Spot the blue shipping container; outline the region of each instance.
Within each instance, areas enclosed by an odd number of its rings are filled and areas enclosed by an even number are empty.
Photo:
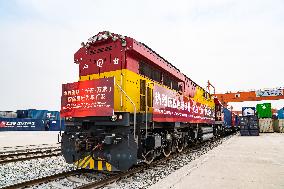
[[[237,127],[239,126],[239,122],[240,122],[239,116],[235,115],[235,119],[234,122],[235,120],[234,126]]]
[[[226,108],[223,109],[224,117],[224,126],[227,127],[232,127],[232,115],[231,111]]]
[[[0,131],[44,131],[44,121],[42,120],[37,119],[33,119],[25,118],[27,119],[15,118],[0,118]]]
[[[58,111],[48,111],[46,115],[46,119],[53,120],[60,120],[60,112]]]
[[[280,108],[282,109],[278,110],[278,119],[284,119],[284,108]]]
[[[29,109],[28,112],[28,117],[34,119],[46,119],[46,117],[48,110],[41,110]]]
[[[59,130],[64,131],[65,129],[64,120],[61,120],[61,126],[60,124],[60,120],[50,120],[49,129],[49,131],[61,131]]]
[[[28,112],[29,114],[28,110],[18,110],[16,112],[17,114],[17,118],[28,118]]]

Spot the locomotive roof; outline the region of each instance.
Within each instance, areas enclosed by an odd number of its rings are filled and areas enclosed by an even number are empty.
[[[191,79],[188,77],[183,73],[175,66],[160,55],[159,54],[144,43],[143,42],[139,42],[134,39],[130,37],[117,34],[109,32],[110,31],[102,31],[104,32],[100,32],[96,35],[88,39],[88,41],[86,44],[82,43],[83,45],[89,47],[87,46],[93,44],[96,42],[101,40],[102,39],[107,39],[110,37],[114,40],[120,39],[123,45],[124,41],[126,44],[126,40],[127,38],[131,40],[135,41],[135,42],[140,44],[150,51],[158,57],[164,61],[162,62],[167,64],[167,66],[169,65],[185,78],[189,80],[194,83],[197,87],[201,88],[205,91],[207,91]],[[176,78],[177,76],[173,74]],[[180,79],[182,78],[177,77]],[[155,61],[154,63],[156,63]]]
[[[168,61],[163,57],[160,55],[155,51],[148,46],[144,43],[142,42],[138,42],[140,43],[147,48],[154,53],[160,58],[168,64],[170,65],[180,73],[186,78],[191,81],[197,86],[201,88],[205,91],[207,90],[204,89],[191,79],[185,74],[181,72],[178,68]]]

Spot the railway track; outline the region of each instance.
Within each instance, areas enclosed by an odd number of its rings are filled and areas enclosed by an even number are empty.
[[[47,184],[53,182],[58,182],[58,180],[66,178],[69,181],[81,185],[74,188],[79,189],[100,188],[127,178],[134,176],[135,174],[142,173],[145,171],[150,170],[158,166],[162,167],[170,161],[182,155],[187,155],[191,156],[190,152],[191,153],[202,151],[201,154],[203,154],[222,143],[222,139],[217,139],[213,142],[209,141],[195,145],[186,149],[180,153],[174,153],[167,157],[161,158],[148,165],[146,164],[142,164],[135,167],[126,172],[114,173],[106,173],[105,172],[103,176],[99,176],[94,180],[87,182],[78,182],[79,178],[75,181],[71,181],[73,180],[68,178],[77,175],[77,176],[81,175],[81,176],[85,173],[91,173],[94,178],[100,173],[95,171],[90,170],[78,169],[59,173],[52,175],[39,178],[27,181],[4,187],[5,189],[16,188],[28,187],[35,186],[41,184]]]
[[[188,154],[190,152],[197,151],[201,149],[204,145],[205,144],[207,144],[211,141],[207,141],[209,142],[202,143],[195,146],[189,148],[180,153],[175,153],[171,155],[168,157],[166,157],[159,159],[148,165],[141,165],[126,172],[124,172],[112,175],[103,179],[92,182],[75,188],[78,189],[94,189],[103,187],[122,179],[129,177],[143,171],[147,169],[150,169],[156,166],[163,164],[168,161],[175,158],[180,155],[184,154]],[[211,147],[211,145],[208,150],[213,148]],[[219,141],[220,140],[215,141],[218,143]]]
[[[212,141],[209,141],[201,143],[191,147],[189,147],[180,153],[174,153],[172,154],[168,157],[166,157],[159,159],[148,165],[141,165],[126,172],[124,172],[116,174],[110,176],[90,183],[77,187],[75,188],[78,189],[92,189],[101,188],[120,180],[130,177],[136,174],[145,170],[154,168],[154,167],[158,166],[165,167],[162,165],[164,165],[169,161],[175,158],[184,154],[189,155],[193,152],[197,152],[202,150],[201,154],[205,154],[208,151],[212,149],[222,143],[222,138],[220,139],[216,139],[212,144]],[[227,137],[224,137],[228,139],[238,133],[236,133],[230,136],[225,136]],[[203,147],[206,146],[207,144],[207,147]]]
[[[23,182],[8,186],[7,186],[2,189],[15,189],[24,187],[28,187],[43,183],[48,182],[49,182],[53,181],[57,179],[61,179],[72,175],[80,174],[86,172],[86,170],[81,169],[78,169],[74,170],[63,172],[56,174],[48,176],[35,179]]]
[[[13,162],[29,160],[33,159],[40,158],[50,157],[57,156],[61,155],[61,149],[57,147],[48,147],[46,148],[41,148],[22,150],[10,151],[2,152],[0,155],[0,164],[3,164]]]

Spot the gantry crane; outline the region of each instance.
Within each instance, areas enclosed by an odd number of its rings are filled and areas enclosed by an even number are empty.
[[[284,93],[283,88],[275,88],[271,89],[263,89],[257,90],[243,91],[233,92],[229,92],[222,94],[215,94],[215,95],[220,101],[223,105],[227,105],[228,102],[237,102],[252,101],[271,100],[277,100],[284,99]]]

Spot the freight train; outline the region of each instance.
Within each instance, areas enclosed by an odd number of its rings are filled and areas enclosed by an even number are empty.
[[[66,129],[61,138],[61,145],[62,153],[67,163],[73,163],[79,167],[87,169],[114,171],[124,171],[139,163],[151,163],[156,157],[169,155],[174,152],[181,152],[184,148],[193,143],[210,140],[221,135],[224,131],[223,105],[211,94],[146,45],[132,38],[108,32],[101,32],[87,40],[89,41],[81,44],[81,48],[74,54],[74,61],[79,67],[79,82],[62,84],[61,111],[61,116],[65,118]]]

